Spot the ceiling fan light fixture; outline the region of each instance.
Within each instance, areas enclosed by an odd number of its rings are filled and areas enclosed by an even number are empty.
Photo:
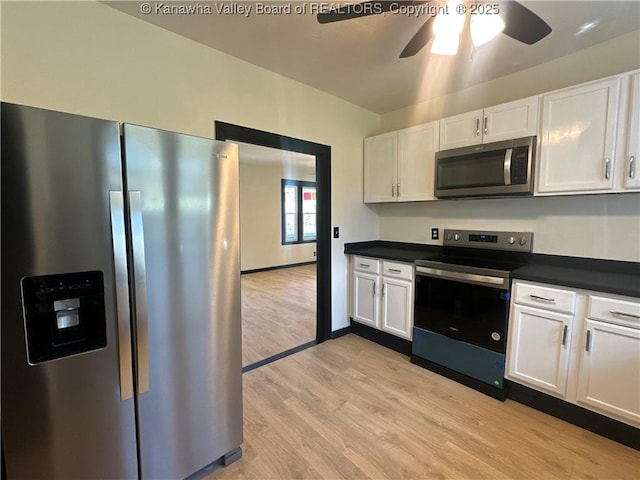
[[[456,55],[458,49],[459,43],[459,35],[444,35],[436,35],[433,41],[431,49],[431,53],[441,55],[447,55],[451,56]]]
[[[504,30],[505,24],[501,17],[497,14],[485,13],[475,13],[471,15],[470,28],[470,32],[473,45],[477,47],[486,43],[494,38]]]
[[[465,13],[466,9],[461,0],[449,0],[446,4],[441,12],[435,18],[433,26],[433,33],[436,37],[441,36],[459,36],[464,26],[465,20]]]

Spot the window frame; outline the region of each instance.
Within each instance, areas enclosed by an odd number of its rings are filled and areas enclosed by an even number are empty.
[[[282,178],[281,181],[281,246],[313,243],[317,242],[317,187],[315,182],[287,179]],[[316,193],[316,230],[314,239],[304,239],[304,228],[303,197],[302,193],[303,187],[314,188]],[[298,239],[291,241],[286,241],[286,223],[285,200],[285,186],[293,186],[297,187],[296,210],[296,216]]]

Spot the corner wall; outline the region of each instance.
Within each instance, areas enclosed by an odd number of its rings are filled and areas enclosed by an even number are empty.
[[[332,297],[333,331],[347,326],[347,259],[343,252],[345,242],[367,240],[378,237],[378,219],[375,212],[362,204],[363,139],[379,130],[379,115],[297,82],[199,44],[96,2],[2,2],[1,7],[1,76],[0,97],[5,101],[138,124],[212,138],[214,134],[213,121],[217,120],[332,146],[332,225],[341,226],[341,239],[332,239]]]

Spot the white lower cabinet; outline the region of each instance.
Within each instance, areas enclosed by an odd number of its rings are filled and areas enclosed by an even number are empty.
[[[573,322],[573,316],[519,305],[515,305],[511,312],[510,338],[511,355],[509,359],[507,374],[509,379],[521,381],[542,390],[564,397],[566,392],[570,343],[568,339],[568,334]]]
[[[351,315],[353,320],[369,326],[406,339],[411,339],[413,323],[413,265],[365,257],[351,256]]]
[[[550,285],[515,280],[513,291],[508,334],[506,376],[510,380],[544,392],[634,426],[640,426],[640,299],[580,290],[569,290]],[[542,302],[545,306],[531,306],[531,302]],[[575,298],[575,304],[569,302],[568,298]]]

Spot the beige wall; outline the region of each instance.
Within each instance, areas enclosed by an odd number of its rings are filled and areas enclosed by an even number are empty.
[[[332,296],[333,330],[347,326],[347,261],[343,252],[344,242],[378,238],[378,221],[376,213],[362,204],[362,139],[379,130],[379,116],[322,92],[201,45],[95,2],[2,2],[1,6],[1,80],[0,97],[6,101],[134,123],[208,137],[214,137],[213,120],[219,120],[328,145],[332,147],[332,224],[341,227],[341,239],[332,240]]]
[[[382,115],[380,133],[407,127],[474,110],[554,90],[608,76],[640,68],[640,29],[603,43],[528,69],[468,88],[450,95],[440,97]]]
[[[392,204],[373,207],[380,214],[380,239],[422,243],[442,243],[430,241],[430,227],[470,229],[518,230],[535,232],[534,252],[633,261],[640,261],[640,194],[625,194],[517,199],[492,199],[428,202],[412,204]],[[640,31],[635,31],[607,42],[523,71],[454,94],[383,115],[380,132],[385,132],[517,99],[635,69],[640,67]]]
[[[242,271],[315,261],[316,243],[281,245],[281,178],[315,182],[315,171],[289,166],[268,164],[242,163],[242,148],[240,154],[240,209],[241,231],[241,267]]]

